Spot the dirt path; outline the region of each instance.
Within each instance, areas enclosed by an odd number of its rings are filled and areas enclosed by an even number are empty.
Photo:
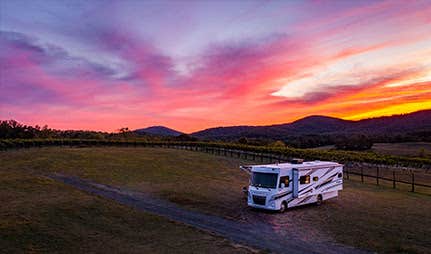
[[[289,235],[281,234],[271,225],[257,221],[251,222],[240,222],[184,209],[173,203],[168,201],[159,199],[153,196],[140,192],[131,191],[121,188],[100,184],[74,177],[58,174],[48,176],[50,178],[72,186],[83,191],[109,199],[113,200],[124,205],[135,207],[136,209],[166,217],[174,221],[180,222],[200,229],[214,233],[238,243],[263,250],[267,250],[278,253],[289,253],[293,254],[300,253],[366,253],[366,252],[342,245],[329,242],[319,242],[305,241],[293,235]]]

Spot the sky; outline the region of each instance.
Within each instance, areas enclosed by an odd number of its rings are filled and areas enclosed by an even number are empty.
[[[431,1],[355,1],[298,1],[198,0],[146,1],[14,0],[0,0],[0,119],[14,119],[25,124],[36,125],[47,125],[52,128],[115,131],[123,127],[134,129],[156,125],[164,125],[187,133],[211,127],[238,125],[266,125],[290,122],[309,115],[325,115],[352,120],[411,112],[431,108]]]

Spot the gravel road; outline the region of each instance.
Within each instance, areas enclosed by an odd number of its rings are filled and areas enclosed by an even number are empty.
[[[94,195],[113,200],[123,205],[130,206],[142,211],[162,216],[174,221],[179,222],[210,232],[228,239],[234,242],[255,248],[270,251],[276,253],[289,253],[293,254],[314,253],[368,253],[351,247],[329,242],[321,242],[305,241],[293,235],[280,234],[278,230],[272,225],[260,221],[246,222],[236,221],[185,209],[169,201],[160,199],[145,193],[128,190],[123,188],[105,185],[82,179],[76,177],[59,174],[55,174],[48,177]]]

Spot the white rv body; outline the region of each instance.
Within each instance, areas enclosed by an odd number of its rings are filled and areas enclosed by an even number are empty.
[[[338,191],[343,190],[343,165],[334,162],[320,161],[309,161],[311,162],[294,163],[287,163],[260,165],[242,166],[241,169],[246,170],[250,175],[250,185],[248,186],[247,197],[248,205],[252,207],[273,210],[278,210],[283,211],[288,208],[305,204],[320,202],[338,196]]]

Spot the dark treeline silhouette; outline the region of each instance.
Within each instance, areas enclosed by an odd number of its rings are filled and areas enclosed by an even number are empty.
[[[347,134],[341,133],[324,134],[318,135],[319,134],[288,135],[281,137],[278,136],[274,139],[264,137],[266,138],[241,137],[237,139],[225,138],[218,140],[225,142],[234,142],[242,144],[255,145],[271,146],[278,141],[283,143],[287,146],[295,148],[314,148],[322,146],[335,145],[335,149],[348,150],[361,151],[370,149],[374,143],[391,143],[414,142],[431,142],[431,131],[420,131],[416,132],[379,134],[374,134],[365,132],[351,133]]]
[[[361,134],[357,135],[352,135],[349,137],[343,137],[338,139],[335,143],[335,147],[340,150],[346,150],[361,151],[370,150],[373,145],[373,141],[365,135]]]
[[[15,138],[27,139],[34,138],[46,138],[55,137],[56,131],[51,129],[46,125],[42,127],[37,125],[33,127],[34,126],[25,125],[21,124],[14,120],[8,120],[4,121],[0,121],[0,138],[4,139]]]
[[[176,137],[151,135],[143,133],[138,133],[128,129],[130,128],[124,127],[120,128],[117,133],[112,133],[97,131],[73,130],[58,130],[49,128],[47,125],[41,127],[37,125],[35,126],[25,125],[13,120],[0,120],[0,139],[35,139],[33,138],[45,139],[49,138],[54,139],[135,139],[157,141],[157,140],[166,141],[172,140],[183,141],[196,141],[197,139],[186,134],[182,134]]]
[[[110,133],[92,131],[74,130],[57,130],[49,128],[47,125],[41,127],[37,125],[35,126],[25,125],[18,122],[14,120],[7,120],[3,121],[0,121],[0,139],[21,139],[44,138],[55,138],[88,139],[100,139],[108,137]]]

